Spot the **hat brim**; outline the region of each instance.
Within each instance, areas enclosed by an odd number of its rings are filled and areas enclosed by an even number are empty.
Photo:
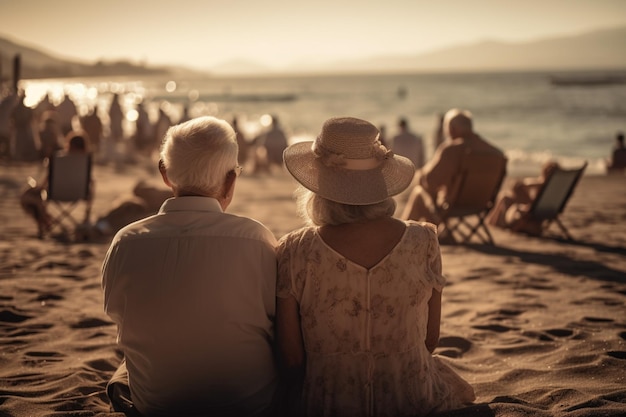
[[[356,205],[367,205],[381,202],[392,196],[399,194],[409,186],[413,178],[415,170],[414,166],[408,158],[396,155],[391,156],[382,161],[378,167],[365,170],[351,170],[340,167],[327,166],[314,154],[312,148],[313,141],[295,143],[284,150],[283,157],[286,167],[290,173],[301,185],[324,198],[343,204]]]

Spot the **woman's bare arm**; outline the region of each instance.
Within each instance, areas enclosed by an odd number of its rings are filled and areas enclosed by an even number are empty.
[[[295,298],[291,296],[287,298],[277,298],[276,315],[276,333],[279,365],[284,377],[288,380],[299,377],[303,373],[305,356],[300,322],[299,307]]]
[[[441,310],[441,304],[442,292],[433,289],[431,297],[428,303],[429,308],[428,313],[427,331],[425,343],[428,351],[432,353],[438,345],[440,332]]]

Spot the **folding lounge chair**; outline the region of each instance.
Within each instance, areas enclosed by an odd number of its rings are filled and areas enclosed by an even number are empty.
[[[497,154],[475,153],[469,153],[462,163],[462,167],[446,202],[438,210],[441,220],[440,229],[440,235],[443,241],[447,236],[453,237],[456,243],[468,243],[473,237],[485,244],[494,245],[494,240],[485,223],[485,218],[494,205],[496,197],[506,174],[507,159]]]
[[[74,229],[81,223],[88,222],[92,204],[90,196],[91,190],[91,155],[87,154],[70,153],[65,155],[56,155],[50,158],[48,170],[47,206],[52,217],[50,232],[55,228],[61,228],[64,232],[68,231],[68,224]],[[76,209],[80,204],[84,205],[85,211],[82,219],[78,220],[73,217]]]
[[[534,220],[541,222],[541,231],[543,235],[546,232],[552,223],[556,223],[568,240],[574,240],[561,222],[558,217],[563,211],[587,165],[587,161],[580,168],[574,169],[565,169],[558,167],[553,172],[548,178],[539,192],[525,215]]]

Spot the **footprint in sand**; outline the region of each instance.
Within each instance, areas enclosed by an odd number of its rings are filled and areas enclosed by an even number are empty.
[[[574,333],[572,330],[568,329],[560,329],[556,328],[558,329],[552,329],[546,330],[546,333],[556,337],[568,337],[573,335]]]
[[[617,359],[626,360],[626,351],[609,351],[608,350],[607,355]]]
[[[70,326],[71,328],[78,329],[84,329],[105,326],[109,326],[114,324],[111,322],[105,321],[98,318],[88,318],[80,321]]]
[[[0,322],[9,323],[20,323],[27,320],[32,318],[32,316],[25,315],[16,313],[12,311],[8,310],[4,310],[0,311]]]
[[[587,317],[583,317],[583,320],[586,321],[594,323],[609,323],[614,322],[614,320],[609,318],[596,317],[592,317],[588,316]]]
[[[471,326],[474,328],[480,330],[485,330],[499,333],[503,333],[514,330],[519,330],[518,328],[500,325],[501,324],[488,324],[486,325],[479,325]]]
[[[26,358],[23,362],[24,365],[29,366],[39,366],[46,363],[61,362],[66,355],[58,352],[38,351],[29,351],[24,354]]]
[[[464,338],[455,336],[448,336],[440,338],[436,353],[442,356],[453,358],[460,358],[464,354],[470,350],[472,346],[472,342]]]

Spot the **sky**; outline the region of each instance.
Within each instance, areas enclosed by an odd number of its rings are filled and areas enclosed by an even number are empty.
[[[43,49],[57,56],[94,62],[98,60],[124,60],[151,65],[173,64],[199,69],[207,69],[230,61],[241,60],[256,62],[269,68],[280,69],[299,62],[306,62],[317,65],[330,61],[400,54],[415,54],[485,40],[521,42],[555,36],[576,34],[602,28],[626,26],[626,0],[301,0],[33,0],[0,0],[0,35],[16,42]]]

